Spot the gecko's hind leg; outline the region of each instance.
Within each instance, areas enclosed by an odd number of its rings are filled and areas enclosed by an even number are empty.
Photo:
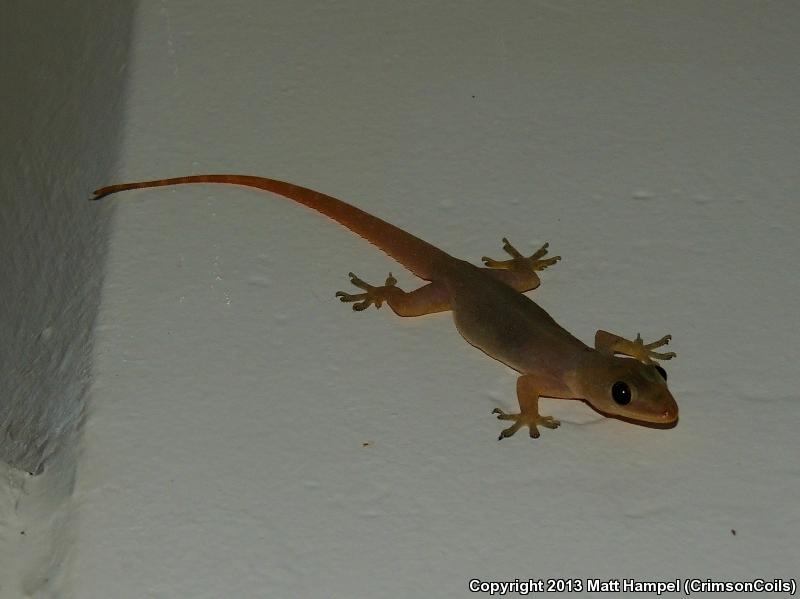
[[[545,243],[535,252],[527,257],[523,256],[507,239],[503,238],[503,250],[512,257],[508,260],[497,260],[484,256],[482,260],[486,266],[484,270],[522,293],[536,288],[540,285],[540,279],[537,273],[551,266],[561,259],[560,255],[548,258],[544,258],[548,251],[549,244]]]
[[[390,273],[383,286],[374,286],[367,283],[351,272],[349,276],[352,284],[365,292],[353,294],[339,291],[335,294],[342,302],[351,303],[354,311],[362,311],[374,304],[376,308],[380,308],[385,301],[398,316],[416,316],[449,310],[450,306],[449,296],[445,287],[436,283],[429,284],[410,292],[406,292],[396,286],[397,281]]]
[[[493,409],[492,413],[497,414],[497,418],[501,420],[511,420],[515,423],[500,432],[499,440],[512,436],[523,426],[528,426],[530,437],[537,439],[540,435],[537,426],[554,429],[560,426],[560,422],[552,417],[540,415],[538,409],[539,390],[533,377],[524,374],[517,380],[517,391],[520,413],[514,414],[509,414],[498,408]]]

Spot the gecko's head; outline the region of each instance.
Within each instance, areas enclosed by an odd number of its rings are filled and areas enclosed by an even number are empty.
[[[675,426],[678,419],[678,407],[666,384],[666,373],[662,367],[655,364],[645,364],[630,358],[602,356],[603,365],[593,364],[581,372],[579,385],[582,397],[595,409],[607,415],[637,423],[667,427]]]

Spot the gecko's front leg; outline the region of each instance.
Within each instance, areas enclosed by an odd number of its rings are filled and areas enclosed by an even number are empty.
[[[517,378],[517,394],[520,407],[520,413],[514,414],[509,414],[498,408],[493,409],[492,413],[497,414],[497,418],[501,420],[511,420],[515,423],[500,432],[499,440],[512,436],[523,426],[528,426],[530,436],[537,439],[540,435],[537,425],[553,429],[560,427],[560,422],[552,417],[540,415],[538,410],[539,390],[534,377],[530,375],[524,375]]]

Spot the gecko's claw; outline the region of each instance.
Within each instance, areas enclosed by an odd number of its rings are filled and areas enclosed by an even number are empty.
[[[528,426],[530,437],[535,438],[539,438],[540,434],[537,427],[539,425],[552,429],[557,429],[560,425],[560,421],[550,416],[542,416],[538,414],[527,414],[523,413],[511,414],[505,412],[499,408],[494,408],[491,414],[497,414],[498,420],[512,420],[515,422],[509,427],[502,430],[498,438],[500,440],[513,436],[522,426]]]
[[[543,270],[559,261],[562,257],[558,256],[551,257],[546,259],[542,259],[548,252],[549,243],[543,244],[538,250],[528,257],[523,256],[508,240],[507,238],[503,238],[503,250],[512,257],[510,260],[495,260],[485,256],[481,258],[486,267],[498,269],[512,269],[535,272]]]
[[[353,303],[352,309],[355,311],[362,311],[374,304],[377,309],[381,308],[384,302],[388,300],[389,296],[398,289],[396,286],[397,281],[391,274],[387,277],[383,286],[371,286],[351,272],[348,273],[351,284],[363,290],[365,293],[352,294],[341,291],[335,292],[335,297],[339,298],[341,302]]]

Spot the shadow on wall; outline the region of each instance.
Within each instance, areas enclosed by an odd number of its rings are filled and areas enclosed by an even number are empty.
[[[119,147],[124,83],[133,5],[95,1],[74,6],[51,7],[44,13],[34,4],[16,3],[0,22],[4,49],[0,56],[0,70],[4,75],[3,109],[0,124],[0,138],[6,142],[6,154],[0,164],[0,340],[0,459],[13,467],[39,474],[47,460],[73,437],[84,411],[91,370],[92,328],[98,309],[109,214],[85,200],[96,181],[107,180]]]
[[[125,76],[134,4],[91,0],[83,3],[53,3],[43,12],[38,3],[15,2],[0,20],[0,70],[3,74],[0,137],[5,146],[0,165],[0,438],[0,532],[0,596],[58,596],[70,545],[70,498],[75,479],[78,436],[91,380],[92,330],[98,312],[110,212],[86,201],[96,182],[108,180],[120,146]]]

